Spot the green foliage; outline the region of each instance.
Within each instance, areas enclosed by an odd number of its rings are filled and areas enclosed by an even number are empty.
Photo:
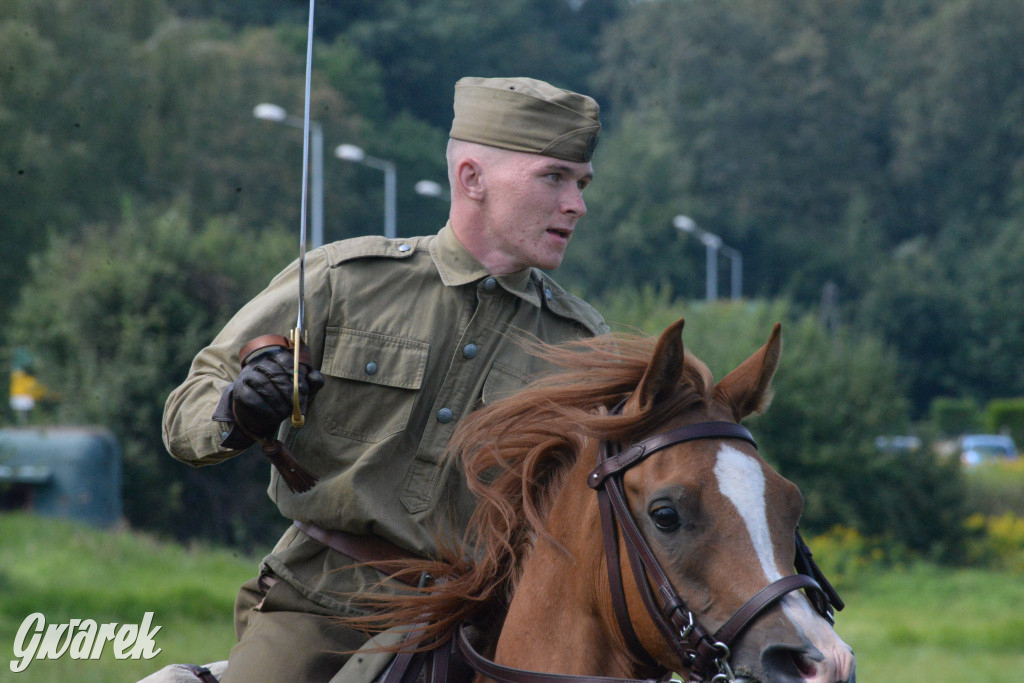
[[[879,537],[866,537],[854,529],[839,524],[828,531],[809,539],[805,539],[812,551],[814,559],[830,582],[838,589],[844,589],[862,584],[865,579],[893,567],[901,567],[910,559],[906,550],[899,546]]]
[[[929,419],[932,425],[942,434],[948,437],[953,437],[966,433],[977,431],[981,422],[981,411],[976,400],[969,398],[937,397],[931,403],[929,413]]]
[[[672,238],[671,215],[684,212],[744,254],[745,290],[761,296],[790,296],[800,307],[815,304],[827,282],[837,284],[844,318],[876,332],[899,353],[916,416],[938,395],[970,395],[980,400],[1022,393],[1022,370],[1011,347],[1024,335],[1024,280],[1020,277],[1022,174],[1018,159],[1024,132],[1019,115],[1024,89],[1018,76],[1024,63],[1024,17],[1013,0],[928,0],[919,3],[771,2],[746,0],[726,3],[641,3],[605,29],[596,81],[616,115],[598,153],[599,174],[591,190],[593,214],[579,235],[580,261],[566,264],[587,292],[654,284],[697,295],[701,264],[698,244],[683,252]],[[609,269],[586,268],[598,258],[610,261]]]
[[[992,433],[1001,433],[1005,430],[1012,436],[1017,443],[1024,443],[1024,398],[994,399],[987,404],[985,412],[986,429]]]
[[[499,3],[482,3],[471,0],[387,0],[353,13],[352,21],[342,28],[345,38],[386,68],[385,89],[391,112],[409,111],[436,127],[447,129],[451,119],[451,89],[462,76],[493,76],[526,75],[547,80],[559,86],[579,90],[584,89],[595,59],[595,45],[603,25],[616,17],[625,3],[620,0],[578,3],[544,0],[505,0]]]
[[[265,494],[266,467],[261,458],[238,458],[239,463],[198,474],[170,459],[161,443],[161,414],[165,396],[184,378],[195,352],[209,341],[226,320],[298,252],[290,234],[269,230],[257,240],[240,240],[234,220],[214,219],[201,229],[193,229],[186,218],[187,208],[182,203],[159,214],[135,210],[126,202],[123,219],[115,225],[93,225],[79,239],[55,238],[47,250],[32,258],[31,273],[7,330],[7,343],[29,347],[37,359],[40,380],[65,396],[53,418],[61,423],[106,425],[118,436],[125,456],[126,513],[131,524],[184,537],[198,535],[244,543],[263,540],[277,531],[269,524],[261,528],[255,521],[267,519]]]
[[[983,463],[970,469],[964,477],[967,491],[967,509],[974,513],[982,514],[988,517],[996,517],[1006,514],[1011,514],[1024,518],[1024,458],[1012,461],[999,460]]]
[[[999,516],[987,517],[979,513],[969,516],[964,525],[972,536],[967,544],[966,560],[981,566],[998,568],[1018,572],[1024,572],[1024,518],[1008,512]]]
[[[656,174],[640,174],[634,182],[659,182],[668,177],[686,187],[668,201],[675,211],[688,214],[746,254],[759,254],[745,265],[751,280],[805,300],[816,298],[825,278],[840,279],[841,286],[852,284],[843,278],[853,248],[861,252],[877,242],[875,238],[852,243],[842,224],[854,202],[870,221],[857,230],[879,234],[874,173],[884,140],[878,102],[869,95],[869,75],[879,59],[872,36],[873,8],[859,3],[789,3],[744,1],[724,3],[643,3],[618,22],[602,36],[602,66],[594,79],[609,95],[612,109],[645,119],[662,115],[669,125],[642,135],[648,148],[679,148]],[[644,225],[651,232],[671,231],[668,223]],[[624,275],[643,278],[643,269]],[[630,197],[628,186],[620,194]]]

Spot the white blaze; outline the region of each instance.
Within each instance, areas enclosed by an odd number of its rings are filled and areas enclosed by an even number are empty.
[[[768,582],[772,582],[782,578],[775,562],[774,551],[766,514],[765,495],[765,480],[762,468],[756,459],[732,447],[723,445],[718,453],[715,471],[721,493],[733,503],[745,523],[756,553]]]
[[[714,471],[717,478],[720,492],[733,503],[745,523],[758,559],[767,579],[766,585],[783,577],[776,563],[767,517],[765,495],[766,481],[760,463],[754,458],[724,444],[718,452]],[[781,599],[782,610],[794,624],[824,656],[824,660],[814,664],[815,672],[806,680],[810,683],[828,683],[848,680],[853,676],[854,662],[851,650],[813,610],[807,600],[790,593]]]

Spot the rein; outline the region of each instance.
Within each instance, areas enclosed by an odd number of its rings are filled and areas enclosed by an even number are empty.
[[[815,563],[809,550],[797,530],[795,567],[799,573],[774,581],[754,595],[712,635],[699,623],[671,583],[630,513],[623,485],[625,471],[657,452],[677,444],[700,439],[740,439],[756,447],[756,443],[746,427],[731,422],[705,422],[674,429],[639,442],[620,452],[616,444],[603,441],[599,450],[598,464],[588,477],[588,484],[598,495],[613,607],[620,630],[630,651],[650,668],[662,668],[642,646],[629,618],[621,572],[617,529],[621,529],[630,566],[640,594],[652,620],[680,660],[689,668],[689,683],[735,681],[729,662],[732,647],[745,629],[770,607],[791,592],[805,588],[812,606],[831,623],[835,623],[831,607],[841,610],[844,604]],[[467,633],[468,624],[462,624],[451,639],[426,654],[444,658],[446,666],[452,650],[457,648],[468,665],[479,674],[502,683],[656,683],[656,679],[636,679],[543,673],[503,666],[485,657],[474,648]],[[406,683],[412,680],[409,667],[412,656],[402,663],[396,662],[383,678],[383,683]],[[427,683],[442,683],[445,677],[437,675],[439,667],[433,666],[428,669]]]

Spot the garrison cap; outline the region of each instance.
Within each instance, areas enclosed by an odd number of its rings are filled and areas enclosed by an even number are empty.
[[[454,117],[450,133],[451,138],[517,151],[533,153],[576,162],[589,162],[597,143],[600,129],[599,104],[590,97],[555,87],[543,81],[529,78],[490,78],[464,77],[455,84]]]

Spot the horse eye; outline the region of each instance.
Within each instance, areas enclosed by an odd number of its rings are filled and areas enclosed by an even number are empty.
[[[670,532],[675,530],[680,527],[681,521],[679,515],[675,508],[667,504],[663,504],[652,509],[649,513],[656,527],[661,531]]]

